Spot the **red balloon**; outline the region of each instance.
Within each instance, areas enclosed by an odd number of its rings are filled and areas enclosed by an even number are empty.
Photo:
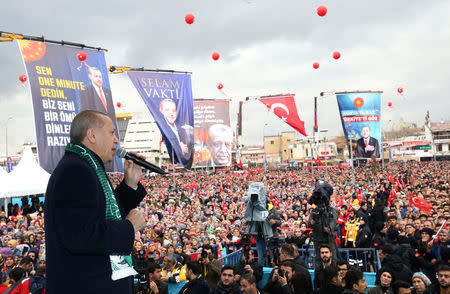
[[[220,91],[223,87],[223,84],[221,83],[220,82],[217,86],[217,87]]]
[[[20,74],[19,79],[23,84],[27,79],[27,76],[25,75],[21,75]]]
[[[212,55],[213,60],[218,60],[220,58],[220,54],[218,52],[214,52]]]
[[[319,68],[319,64],[320,63],[316,62],[313,64],[313,68],[316,69],[318,69]]]
[[[84,61],[85,60],[87,56],[85,52],[81,51],[77,53],[77,57],[80,61]]]
[[[189,13],[190,14],[186,14],[185,19],[185,20],[187,24],[191,24],[193,23],[195,19],[194,15]]]
[[[388,102],[388,106],[391,107],[392,107],[392,102]]]
[[[398,88],[398,93],[402,94],[401,93],[403,92],[403,88],[401,87]]]
[[[117,102],[116,104],[119,109],[121,106],[121,102]]]
[[[340,52],[336,51],[333,53],[333,58],[337,60],[337,58],[338,60],[341,56]]]
[[[327,11],[327,8],[324,6],[320,6],[319,8],[318,6],[317,13],[318,15],[322,17],[326,15]]]

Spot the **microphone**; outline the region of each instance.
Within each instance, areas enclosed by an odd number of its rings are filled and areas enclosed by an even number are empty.
[[[123,148],[119,148],[116,153],[118,157],[123,158],[130,160],[131,160],[136,164],[149,170],[156,173],[163,174],[167,174],[164,170],[155,165],[144,160],[128,152],[124,149]]]

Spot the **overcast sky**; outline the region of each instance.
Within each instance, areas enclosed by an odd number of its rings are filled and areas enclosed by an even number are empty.
[[[307,133],[311,134],[313,123],[313,97],[325,91],[382,90],[383,94],[382,114],[385,126],[389,120],[397,121],[401,118],[423,125],[426,110],[430,111],[432,121],[449,119],[450,56],[450,1],[396,0],[360,1],[350,0],[297,1],[249,0],[134,1],[28,1],[8,1],[8,9],[1,15],[0,30],[82,43],[93,46],[107,48],[107,64],[188,71],[192,72],[193,98],[231,98],[231,122],[235,124],[238,101],[248,96],[294,93],[300,118],[305,120]],[[8,116],[13,116],[8,125],[8,142],[10,152],[20,150],[23,143],[35,140],[32,106],[28,90],[21,87],[18,77],[25,72],[17,43],[7,42],[0,44],[0,151],[5,151],[5,126]],[[244,103],[243,144],[261,144],[265,123],[265,135],[271,135],[291,129],[279,119],[268,112],[261,102]],[[109,75],[114,102],[120,101],[127,111],[142,111],[145,107],[139,95],[126,75]],[[319,129],[328,129],[331,136],[342,133],[335,96],[330,95],[319,99]],[[316,10],[319,5],[326,5],[329,11],[325,17],[317,17]],[[196,17],[194,25],[187,25],[183,19],[186,13],[193,13]],[[210,57],[215,50],[222,55],[216,63]],[[226,97],[216,89],[216,84],[223,83]],[[332,58],[332,52],[341,51],[341,58],[337,61]],[[399,87],[404,87],[404,98],[395,91]],[[318,71],[311,68],[314,62],[321,63]],[[386,106],[388,102],[393,102],[393,110]]]

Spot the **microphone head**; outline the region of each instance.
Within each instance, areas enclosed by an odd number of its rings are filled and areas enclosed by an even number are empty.
[[[125,158],[126,154],[127,156],[127,151],[125,149],[121,148],[120,148],[116,151],[116,155],[121,158]]]

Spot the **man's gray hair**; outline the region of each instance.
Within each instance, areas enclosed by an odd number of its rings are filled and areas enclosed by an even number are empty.
[[[94,71],[99,71],[101,73],[100,69],[96,67],[88,67],[88,73],[90,76],[93,72]]]
[[[177,259],[175,254],[173,253],[168,253],[166,257],[167,257],[167,261],[170,262],[174,263],[172,264],[177,264]]]
[[[87,130],[94,127],[99,128],[103,128],[104,122],[101,117],[101,115],[108,117],[105,113],[99,111],[91,110],[85,110],[76,115],[71,124],[70,133],[70,143],[81,143],[85,138],[87,134]]]
[[[230,138],[232,137],[232,133],[231,129],[228,125],[222,124],[213,124],[215,125],[211,125],[208,130],[208,141],[211,140],[211,136],[215,136],[217,134],[224,134],[230,137]]]

